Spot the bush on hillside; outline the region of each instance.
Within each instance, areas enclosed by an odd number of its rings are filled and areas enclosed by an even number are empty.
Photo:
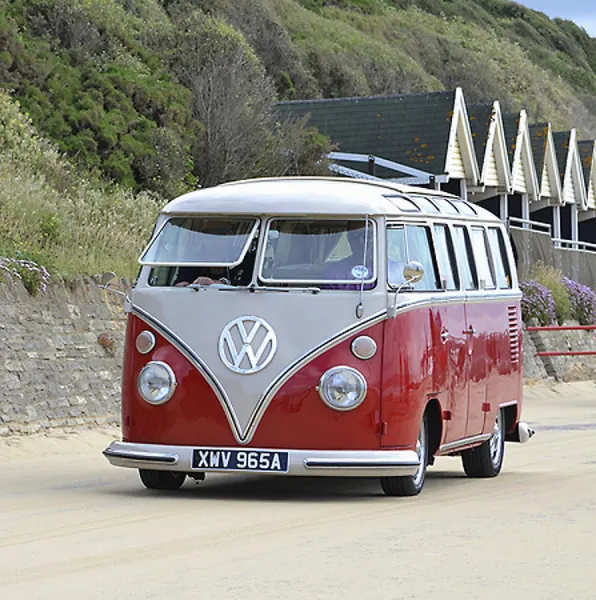
[[[85,275],[113,270],[124,277],[132,278],[138,269],[137,259],[150,233],[162,201],[147,192],[137,194],[117,186],[107,186],[88,176],[83,176],[46,140],[38,135],[29,118],[22,113],[18,104],[5,93],[0,92],[0,256],[41,265],[64,276]],[[20,263],[10,262],[20,275],[24,283],[33,293],[36,285],[35,273],[27,267],[18,272]]]

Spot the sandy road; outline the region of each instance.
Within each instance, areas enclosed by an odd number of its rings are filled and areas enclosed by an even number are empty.
[[[0,442],[0,599],[72,599],[336,599],[465,598],[596,599],[596,385],[589,383],[560,385],[552,390],[543,385],[527,389],[524,419],[535,424],[540,433],[526,445],[507,444],[504,472],[494,480],[470,480],[464,477],[458,459],[440,459],[430,471],[422,496],[412,499],[385,498],[376,480],[332,480],[256,477],[211,476],[199,486],[189,480],[179,492],[162,494],[145,491],[133,470],[111,468],[100,452],[117,432],[102,431],[47,438],[26,438]]]

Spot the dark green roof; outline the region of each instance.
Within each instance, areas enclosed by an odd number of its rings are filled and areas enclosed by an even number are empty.
[[[553,136],[559,169],[562,181],[564,179],[565,169],[567,163],[567,159],[569,151],[569,145],[571,133],[569,130],[565,132],[554,132]]]
[[[507,114],[503,115],[503,122],[508,154],[509,155],[510,163],[512,166],[516,147],[518,131],[520,119],[520,113],[513,115]]]
[[[469,117],[476,155],[480,164],[484,159],[491,121],[493,116],[493,105],[489,104],[478,104],[476,105],[471,105],[467,107],[468,117]]]
[[[589,185],[589,179],[591,172],[593,160],[593,153],[596,142],[592,140],[590,141],[580,141],[578,144],[580,156],[586,184]]]
[[[373,155],[438,175],[444,173],[455,98],[455,91],[421,94],[347,98],[319,100],[282,102],[277,104],[278,115],[283,119],[310,116],[309,122],[336,143],[340,152]],[[396,172],[387,172],[387,176],[396,177]],[[356,168],[366,168],[361,164]]]
[[[548,137],[549,123],[537,123],[529,126],[530,138],[531,138],[532,150],[539,179],[541,176],[544,165],[546,148]]]

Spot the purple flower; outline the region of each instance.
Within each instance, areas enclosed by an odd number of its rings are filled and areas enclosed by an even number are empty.
[[[596,293],[590,288],[566,277],[563,277],[563,282],[566,287],[571,304],[571,317],[582,325],[592,325],[596,324]]]
[[[521,305],[522,317],[523,321],[527,323],[530,319],[537,319],[540,325],[549,325],[556,319],[555,304],[552,292],[545,286],[534,280],[520,282],[520,287],[523,294]]]
[[[50,278],[50,274],[42,264],[41,266],[34,262],[26,260],[0,257],[0,271],[4,271],[13,277],[21,281],[28,291],[34,296],[40,291],[45,292],[47,288]]]

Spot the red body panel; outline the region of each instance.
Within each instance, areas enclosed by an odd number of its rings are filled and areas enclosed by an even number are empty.
[[[403,312],[341,342],[306,364],[279,389],[266,409],[248,446],[267,448],[370,450],[381,448],[414,448],[422,416],[428,401],[437,399],[443,416],[441,444],[491,430],[499,404],[514,401],[521,403],[521,361],[512,364],[507,302],[483,303],[428,306]],[[177,348],[138,317],[129,314],[127,329],[122,391],[123,440],[131,442],[175,445],[238,446],[220,401],[203,376]],[[323,372],[337,365],[351,366],[359,370],[367,380],[368,390],[364,403],[354,411],[338,412],[323,404],[316,388]],[[178,386],[171,400],[160,406],[151,406],[141,398],[137,389],[137,378],[142,367],[152,359],[169,363],[176,375]],[[363,361],[352,355],[350,345],[355,336],[370,335],[377,342],[378,352],[371,360]],[[153,351],[144,356],[136,350],[134,341],[140,332],[148,329],[154,332],[157,342]],[[473,336],[464,332],[470,325],[477,331]],[[519,303],[515,311],[519,320]]]
[[[279,448],[312,449],[379,449],[379,435],[381,352],[368,361],[362,361],[353,356],[349,347],[354,335],[310,362],[284,384],[271,401],[248,446]],[[186,357],[159,334],[136,316],[129,316],[123,380],[123,436],[126,441],[159,444],[233,446],[237,444],[224,411],[217,397],[207,382]],[[329,368],[338,364],[356,367],[365,377],[368,383],[368,392],[363,404],[354,411],[339,412],[328,407],[322,402],[316,389],[321,375]],[[171,400],[160,406],[151,406],[140,397],[136,385],[139,372],[145,364],[152,360],[160,360],[169,364],[176,375],[178,387]],[[147,355],[140,355],[133,344],[140,332],[148,329],[155,333],[157,340],[156,348]],[[382,346],[382,324],[371,327],[367,332]]]

